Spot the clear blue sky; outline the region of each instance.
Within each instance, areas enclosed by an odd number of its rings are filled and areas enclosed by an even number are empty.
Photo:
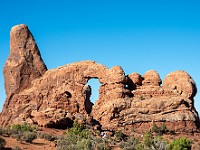
[[[117,65],[122,66],[126,73],[138,72],[142,75],[147,71],[151,69],[158,71],[162,79],[169,73],[178,70],[185,70],[192,76],[196,83],[198,88],[200,88],[200,0],[111,0],[57,0],[2,0],[0,4],[0,68],[1,72],[0,77],[0,109],[5,101],[5,95],[3,79],[3,67],[9,53],[9,33],[12,26],[19,24],[27,24],[32,32],[37,42],[43,58],[46,64],[49,69],[69,63],[84,60],[94,60],[109,67]],[[200,96],[199,92],[195,98],[195,106],[200,113]],[[93,92],[93,95],[98,95]]]

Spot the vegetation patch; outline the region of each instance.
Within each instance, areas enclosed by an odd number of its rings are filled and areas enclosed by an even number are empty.
[[[167,150],[191,150],[192,144],[191,146],[191,141],[189,139],[185,138],[179,138],[175,140],[171,142],[170,142],[167,148]]]
[[[0,137],[0,149],[1,149],[5,146],[6,142],[5,139],[4,139]]]
[[[77,123],[79,122],[75,120],[72,128],[68,129],[65,136],[58,140],[57,145],[57,150],[93,150],[111,150],[109,144],[106,139],[102,139],[102,138],[99,139],[92,135],[90,131],[86,129],[84,125],[81,125]]]

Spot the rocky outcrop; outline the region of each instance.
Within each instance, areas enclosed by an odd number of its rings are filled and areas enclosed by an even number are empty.
[[[147,72],[143,75],[144,80],[142,81],[142,85],[145,86],[150,86],[148,85],[153,86],[160,86],[160,85],[162,82],[160,78],[158,73],[156,71],[152,70],[151,70]]]
[[[169,74],[164,80],[163,86],[160,86],[161,82],[162,82],[157,72],[151,70],[146,73],[142,76],[136,73],[131,74],[133,75],[128,75],[129,78],[127,82],[128,84],[133,83],[127,87],[133,87],[135,84],[135,89],[129,88],[133,95],[132,97],[127,97],[119,99],[114,99],[111,101],[107,101],[105,105],[95,105],[95,112],[93,115],[96,119],[100,121],[102,125],[105,130],[121,130],[126,132],[137,131],[137,132],[147,130],[153,127],[153,124],[157,124],[159,125],[165,123],[171,129],[179,131],[191,131],[196,130],[199,126],[198,121],[198,115],[194,107],[194,103],[193,96],[195,96],[197,90],[194,82],[190,76],[186,72],[182,71],[177,71]],[[185,81],[182,85],[181,81]]]
[[[88,103],[87,97],[84,88],[90,78],[98,78],[102,85],[100,88],[100,95],[99,99],[103,102],[105,100],[111,99],[111,95],[117,98],[122,97],[123,93],[123,84],[121,83],[125,77],[122,71],[121,73],[121,68],[115,67],[110,70],[106,67],[102,65],[96,63],[92,61],[85,61],[71,64],[52,70],[47,71],[42,77],[36,79],[31,83],[31,87],[21,91],[20,93],[16,94],[11,98],[15,100],[12,100],[8,106],[15,109],[10,110],[11,117],[6,124],[8,124],[10,121],[15,123],[23,121],[27,118],[32,118],[31,121],[43,126],[53,122],[52,118],[62,118],[62,120],[67,116],[74,116],[70,119],[72,119],[78,114],[82,114],[84,119],[91,110],[87,110],[88,106],[93,104]],[[58,122],[60,120],[55,119],[54,122]],[[46,119],[44,116],[45,113]]]
[[[11,105],[9,104],[13,102],[13,96],[14,96],[22,91],[27,88],[31,87],[31,82],[35,79],[41,77],[47,70],[46,66],[43,61],[35,41],[31,33],[26,25],[17,25],[19,26],[15,26],[11,29],[10,36],[10,53],[8,58],[4,67],[4,73],[5,83],[6,95],[7,95],[5,104],[4,105],[2,113],[2,116],[5,116],[5,120],[1,123],[4,124],[3,122],[7,122],[11,116],[12,114],[7,112],[9,111]]]
[[[42,76],[46,71],[47,69],[40,55],[40,53],[37,46],[31,33],[26,25],[17,25],[19,26],[15,26],[11,29],[10,36],[10,54],[8,58],[4,67],[5,86],[7,97],[8,97],[14,94],[18,93],[24,89],[30,87],[31,81],[32,81],[37,78]]]
[[[56,69],[48,70],[43,62],[36,44],[27,26],[23,25],[12,27],[11,34],[11,49],[9,57],[5,65],[4,70],[5,84],[7,96],[0,118],[0,123],[3,127],[13,123],[20,123],[25,121],[31,124],[36,124],[40,126],[59,128],[64,128],[71,127],[74,119],[77,119],[80,123],[85,123],[96,128],[96,124],[104,130],[122,130],[123,132],[142,131],[147,130],[155,124],[161,124],[164,122],[172,129],[182,131],[186,129],[191,132],[199,127],[198,122],[198,115],[194,107],[194,97],[197,91],[195,83],[192,79],[189,74],[183,71],[177,71],[169,74],[163,81],[163,85],[158,73],[152,70],[146,72],[143,76],[137,73],[126,75],[120,66],[116,66],[110,69],[105,66],[92,61],[87,61],[77,62],[60,67]],[[101,85],[99,89],[99,99],[93,104],[90,102],[91,88],[87,83],[92,78],[97,78]]]
[[[174,72],[168,75],[167,76],[165,79],[163,84],[163,88],[165,91],[169,91],[169,92],[173,91],[173,93],[179,93],[177,94],[185,97],[190,98],[192,99],[196,94],[197,92],[197,89],[194,81],[190,76],[189,74],[183,71],[177,71],[175,72]]]

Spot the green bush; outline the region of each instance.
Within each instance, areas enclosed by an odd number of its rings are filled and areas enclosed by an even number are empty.
[[[149,132],[148,132],[144,134],[143,143],[142,143],[144,148],[148,148],[152,146],[153,144],[153,137],[151,133]]]
[[[66,134],[66,138],[69,139],[71,139],[74,143],[80,140],[81,139],[85,138],[86,139],[90,138],[91,135],[90,132],[86,129],[84,125],[81,125],[77,123],[79,122],[75,120],[73,124],[73,127],[67,130]]]
[[[57,150],[79,150],[81,149],[86,150],[90,150],[92,146],[91,134],[90,133],[85,127],[86,126],[78,124],[78,121],[75,120],[73,124],[73,127],[67,130],[66,134],[66,138],[58,140],[57,146]]]
[[[162,138],[158,136],[157,137],[153,137],[153,135],[149,132],[148,132],[144,134],[143,140],[139,143],[137,143],[136,148],[136,150],[166,150],[167,148],[167,144],[166,140],[165,140]]]
[[[137,147],[138,143],[139,145],[139,140],[134,138],[130,138],[126,141],[124,141],[120,143],[120,148],[122,148],[124,150],[137,150],[138,145]]]
[[[28,125],[25,121],[23,124],[15,124],[10,127],[10,130],[14,133],[23,132],[28,131],[32,132],[36,130],[36,128]]]
[[[93,139],[93,145],[94,145],[93,149],[96,150],[111,150],[111,147],[109,146],[110,142],[106,139],[98,138],[93,137],[92,141]]]
[[[151,131],[156,133],[157,131],[158,133],[159,127],[155,124],[153,124],[153,126],[151,130]]]
[[[191,141],[189,139],[185,138],[180,138],[175,140],[171,142],[170,142],[167,148],[167,150],[191,150]]]
[[[37,138],[37,134],[33,132],[28,131],[24,131],[26,132],[23,132],[23,134],[20,138],[21,141],[24,141],[28,143],[32,143],[33,140]]]
[[[151,130],[153,132],[159,135],[162,135],[168,132],[169,130],[167,128],[166,124],[164,124],[160,127],[155,124],[154,124]]]
[[[7,137],[11,135],[12,134],[9,127],[5,128],[0,128],[0,135]]]
[[[58,140],[57,143],[57,150],[65,150],[66,149],[67,150],[68,145],[69,146],[66,140],[66,138],[62,138]]]
[[[153,137],[151,133],[146,133],[144,136],[144,138],[142,144],[145,149],[151,149],[162,150],[166,150],[167,148],[167,141],[163,139],[163,138],[159,136]]]
[[[22,136],[23,136],[23,132],[17,132],[19,133],[14,133],[9,136],[13,138],[14,138],[18,141],[20,141]]]
[[[5,146],[6,142],[5,139],[4,139],[0,137],[0,149],[1,149]]]
[[[91,139],[84,139],[84,138],[79,140],[75,143],[72,142],[68,139],[62,139],[58,140],[57,145],[57,150],[93,150],[93,144]]]
[[[11,137],[16,139],[17,140],[22,142],[22,141],[30,143],[35,139],[37,138],[37,134],[35,132],[36,128],[28,125],[27,123],[22,123],[24,124],[15,124],[8,127],[5,131],[7,135]]]
[[[53,141],[57,139],[57,137],[52,135],[53,134],[50,134],[38,132],[37,134],[38,138],[44,139],[48,141]]]
[[[77,143],[76,145],[77,149],[82,150],[92,150],[93,149],[93,145],[91,139],[84,139],[77,141]]]
[[[107,140],[105,139],[99,139],[95,137],[86,129],[84,125],[79,125],[77,121],[74,121],[73,127],[67,130],[66,135],[65,137],[58,140],[57,143],[57,150],[111,150],[111,149]]]
[[[115,133],[115,137],[117,141],[123,141],[125,139],[125,135],[121,132],[123,131],[118,131],[116,132]]]
[[[167,141],[161,137],[158,136],[153,139],[153,143],[154,149],[159,150],[167,150]]]

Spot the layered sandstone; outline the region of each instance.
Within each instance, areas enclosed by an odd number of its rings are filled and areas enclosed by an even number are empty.
[[[116,66],[110,69],[105,66],[92,61],[87,61],[77,62],[60,67],[56,69],[47,70],[45,65],[41,57],[35,41],[27,26],[23,25],[19,25],[12,28],[11,33],[11,48],[9,57],[6,62],[4,69],[5,85],[7,97],[0,118],[0,125],[5,126],[15,123],[20,123],[25,121],[31,124],[36,124],[40,126],[59,128],[66,128],[71,126],[74,119],[77,119],[80,123],[85,123],[92,127],[97,126],[104,130],[123,130],[124,132],[137,131],[143,131],[151,128],[154,123],[161,124],[164,122],[172,129],[181,131],[185,130],[190,131],[196,130],[199,126],[198,115],[194,107],[194,97],[197,91],[195,83],[189,74],[183,71],[177,71],[169,74],[163,81],[163,85],[158,73],[153,70],[146,72],[143,76],[137,73],[126,75],[120,66]],[[92,78],[98,78],[101,85],[99,91],[99,98],[94,105],[90,101],[91,88],[87,83]]]

